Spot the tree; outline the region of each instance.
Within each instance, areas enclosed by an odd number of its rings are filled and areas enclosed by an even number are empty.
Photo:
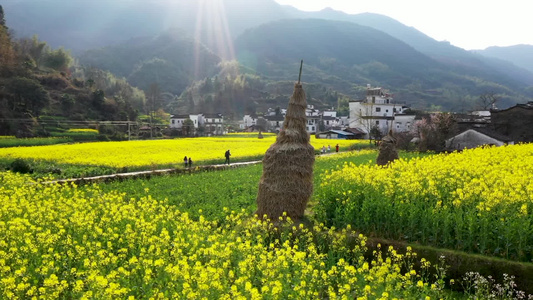
[[[42,109],[48,105],[50,100],[48,92],[35,80],[22,77],[16,77],[11,79],[8,88],[8,92],[12,95],[10,103],[11,109],[16,112],[29,112],[34,116],[38,116]]]
[[[482,110],[488,110],[495,107],[496,102],[499,100],[493,91],[491,91],[480,95],[479,100],[479,105],[481,106]]]
[[[428,118],[424,118],[416,122],[413,127],[416,135],[420,138],[418,146],[420,152],[429,150],[439,152],[445,151],[445,140],[457,132],[457,126],[455,120],[452,114],[448,113],[435,113]]]
[[[13,48],[10,37],[5,26],[0,26],[0,75],[7,75],[13,72],[14,68],[16,64],[16,54]]]
[[[153,124],[154,114],[158,107],[160,99],[160,94],[161,94],[158,83],[151,83],[147,97],[147,98],[149,102],[149,109],[151,133],[150,137],[153,137]]]
[[[193,134],[194,128],[194,122],[189,118],[187,118],[184,122],[182,127],[183,133],[186,136],[190,136]]]
[[[2,5],[0,5],[0,26],[1,26],[7,29],[6,24],[5,26],[6,22],[5,20],[4,11]]]
[[[371,140],[373,139],[377,141],[381,139],[383,135],[383,134],[379,128],[379,127],[375,125],[373,126],[372,126],[369,132],[369,139]]]
[[[45,58],[45,64],[46,66],[59,71],[68,71],[68,69],[73,60],[69,53],[65,50],[63,48],[59,48],[59,49],[46,53]]]
[[[20,52],[23,57],[28,60],[33,60],[37,68],[39,68],[47,52],[50,51],[48,46],[46,42],[39,41],[38,36],[34,34],[31,39],[26,38],[19,40],[17,44]]]

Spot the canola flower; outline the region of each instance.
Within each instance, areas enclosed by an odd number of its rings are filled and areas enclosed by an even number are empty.
[[[531,262],[533,254],[533,144],[525,144],[502,147],[479,148],[453,153],[412,159],[408,161],[401,159],[384,168],[373,165],[346,165],[340,170],[325,173],[322,178],[321,194],[317,196],[319,203],[315,209],[320,220],[330,225],[339,226],[351,225],[365,232],[370,232],[383,237],[413,241],[436,246]]]
[[[149,192],[142,198],[127,198],[119,191],[103,192],[97,184],[81,189],[74,185],[49,185],[29,184],[31,178],[7,172],[0,172],[0,293],[1,299],[291,299],[431,299],[450,298],[442,289],[444,282],[442,277],[430,282],[430,276],[414,270],[411,264],[416,258],[415,253],[398,254],[391,247],[383,257],[379,250],[372,262],[364,260],[365,236],[354,235],[349,227],[341,231],[319,224],[309,227],[289,223],[284,227],[275,228],[270,224],[229,210],[224,222],[209,221],[201,216],[195,221],[165,200],[153,199]],[[423,269],[429,269],[429,264],[422,260]]]
[[[68,129],[67,132],[78,133],[85,133],[98,134],[99,132],[98,130],[89,128],[70,128],[72,129]]]
[[[64,145],[56,145],[32,147],[21,147],[0,149],[0,158],[8,158],[13,159],[18,158],[40,160],[78,165],[104,166],[117,168],[132,167],[148,167],[146,166],[181,164],[184,156],[191,157],[195,164],[203,162],[224,162],[224,152],[230,148],[232,155],[231,160],[260,159],[269,147],[274,142],[276,137],[272,135],[266,136],[262,139],[255,137],[227,137],[215,138],[211,137],[140,141],[106,142],[85,143]],[[336,143],[345,149],[354,144],[364,142],[355,140],[325,140],[315,139],[313,135],[310,142],[317,150],[331,142],[333,148]]]

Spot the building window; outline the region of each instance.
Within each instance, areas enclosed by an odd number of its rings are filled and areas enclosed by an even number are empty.
[[[315,126],[312,126],[311,129],[311,131],[315,131]]]
[[[393,112],[396,112],[398,110],[395,108],[393,108]]]
[[[172,123],[173,124],[175,124],[175,120],[173,118]]]
[[[387,105],[389,103],[389,99],[387,99],[386,101]]]
[[[379,125],[379,120],[377,120],[376,123],[376,125]]]
[[[390,110],[386,109],[386,113],[390,112],[388,111]]]
[[[375,103],[375,96],[373,96],[372,99],[372,103]]]
[[[376,107],[376,112],[380,112],[381,110],[381,108],[380,107]]]

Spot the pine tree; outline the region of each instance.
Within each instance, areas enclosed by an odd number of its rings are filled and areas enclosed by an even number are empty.
[[[6,24],[4,15],[4,11],[2,5],[0,5],[0,26],[7,28],[5,24]]]

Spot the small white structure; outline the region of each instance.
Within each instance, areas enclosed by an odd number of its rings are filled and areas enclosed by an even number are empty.
[[[252,126],[253,126],[257,125],[257,121],[258,117],[254,114],[247,114],[245,115],[244,116],[242,122],[241,121],[239,125],[240,129],[246,129]]]
[[[171,115],[170,118],[170,123],[169,127],[175,129],[180,129],[182,128],[185,121],[185,120],[190,119],[190,115],[186,114],[188,115]]]

